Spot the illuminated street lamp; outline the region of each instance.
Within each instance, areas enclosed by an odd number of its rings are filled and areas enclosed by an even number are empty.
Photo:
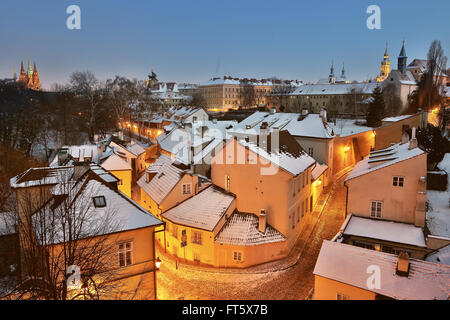
[[[156,270],[157,269],[159,269],[162,261],[161,261],[159,257],[157,257],[155,261]]]

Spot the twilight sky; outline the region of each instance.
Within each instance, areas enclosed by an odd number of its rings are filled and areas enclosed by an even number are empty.
[[[409,63],[413,58],[425,58],[430,42],[435,39],[440,39],[446,54],[450,59],[450,0],[424,0],[397,1],[363,0],[323,1],[279,0],[275,1],[237,0],[220,1],[216,0],[129,0],[47,0],[43,1],[1,0],[0,5],[0,78],[11,77],[15,67],[19,73],[20,60],[36,62],[42,85],[46,90],[55,82],[66,82],[72,71],[91,70],[102,80],[118,74],[132,78],[144,79],[153,66],[160,81],[168,81],[202,83],[215,75],[218,66],[218,75],[261,78],[275,76],[285,79],[298,79],[307,82],[327,77],[332,58],[335,65],[335,73],[339,74],[344,61],[348,79],[363,80],[377,75],[387,40],[394,69],[403,38]],[[81,7],[81,30],[67,30],[66,25],[66,9],[71,3]],[[376,3],[381,9],[381,30],[370,30],[365,26],[368,15],[365,8]]]

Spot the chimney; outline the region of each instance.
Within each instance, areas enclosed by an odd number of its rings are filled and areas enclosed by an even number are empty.
[[[147,172],[145,173],[146,175],[146,183],[149,183],[153,178],[156,174],[156,172]]]
[[[266,227],[267,221],[266,214],[264,209],[261,209],[259,217],[258,229],[261,233],[265,233],[266,231]]]
[[[409,140],[409,136],[407,132],[405,130],[402,135],[401,143],[403,144],[408,142]]]
[[[217,123],[217,118],[213,118],[212,122],[215,124]]]
[[[396,273],[397,275],[407,277],[409,274],[409,257],[407,253],[405,252],[401,252],[398,257],[398,260],[396,268]]]
[[[304,116],[308,115],[308,109],[304,108],[302,110],[302,115]]]
[[[270,113],[273,114],[277,113],[276,112],[276,110],[277,109],[274,108],[270,109]]]
[[[320,112],[320,116],[324,122],[327,122],[327,109],[325,108],[321,108]]]
[[[76,181],[90,169],[90,165],[88,163],[82,162],[78,162],[78,161],[73,163],[74,169],[74,171],[73,176]]]
[[[416,137],[416,129],[414,126],[412,129],[412,135],[411,139],[409,143],[409,150],[411,150],[415,148],[417,148],[418,144]]]

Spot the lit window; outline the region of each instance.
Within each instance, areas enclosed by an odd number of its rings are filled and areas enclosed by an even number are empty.
[[[233,260],[236,261],[243,261],[242,252],[238,251],[234,251],[233,254]]]
[[[381,218],[382,214],[382,202],[378,201],[372,201],[371,206],[371,217],[380,218]]]
[[[393,186],[399,187],[403,187],[404,185],[404,177],[396,176],[394,176],[393,179]]]
[[[230,189],[230,176],[228,175],[225,176],[226,182],[226,191],[228,191],[229,193]]]
[[[183,195],[190,194],[191,194],[191,184],[183,184],[182,187],[182,191]]]
[[[193,231],[192,233],[192,237],[191,242],[196,244],[201,245],[202,243],[202,233],[197,231]]]
[[[104,196],[96,196],[98,197],[93,197],[94,206],[97,208],[104,207],[106,206],[106,201]]]
[[[118,252],[119,266],[122,267],[127,266],[132,264],[132,243],[130,240],[129,242],[125,242],[121,243],[118,244]]]

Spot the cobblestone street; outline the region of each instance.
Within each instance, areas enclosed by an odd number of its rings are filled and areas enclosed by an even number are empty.
[[[298,241],[290,263],[288,258],[283,260],[245,270],[216,270],[212,268],[199,268],[183,264],[176,267],[174,259],[166,255],[160,250],[159,255],[163,262],[158,273],[158,299],[165,299],[291,299],[309,299],[314,283],[313,270],[323,239],[331,239],[338,231],[344,220],[346,191],[342,181],[346,178],[346,174],[337,180],[334,185],[329,188],[328,193],[324,194],[324,206],[321,214],[316,208],[306,225]],[[300,258],[296,263],[298,254]]]

